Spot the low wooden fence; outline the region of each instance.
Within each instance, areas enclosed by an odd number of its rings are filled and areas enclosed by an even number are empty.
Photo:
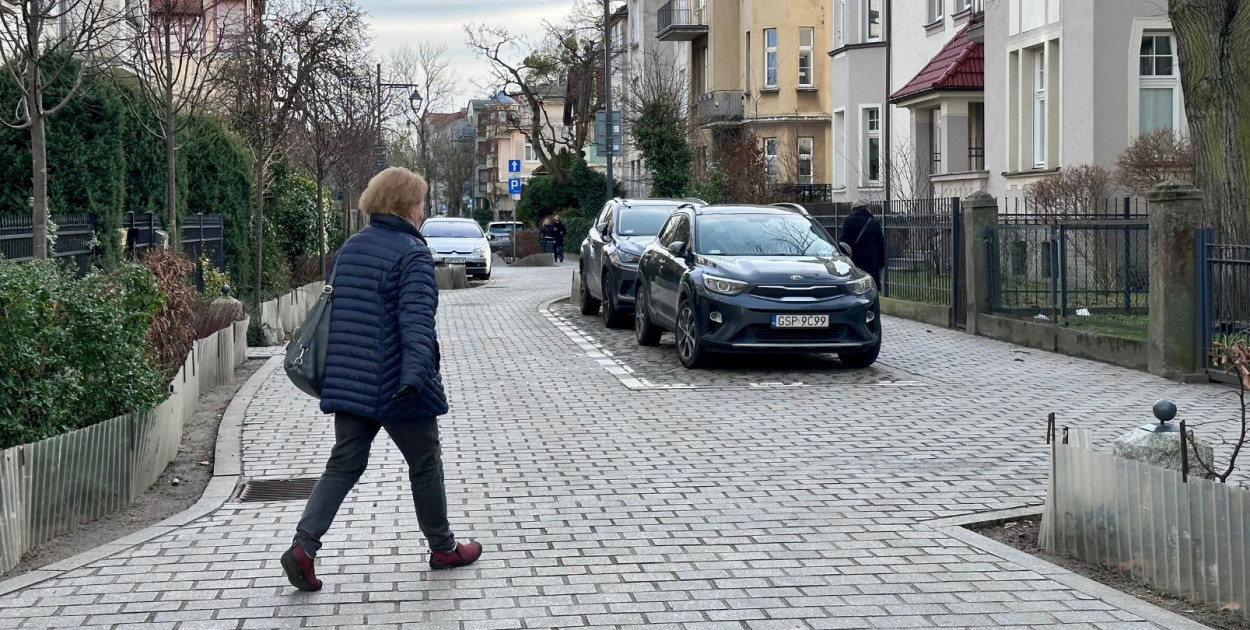
[[[1219,606],[1250,619],[1250,546],[1250,490],[1189,475],[1184,480],[1178,472],[1091,449],[1086,431],[1072,433],[1068,443],[1053,444],[1052,470],[1039,541],[1046,550],[1106,568],[1194,602]]]
[[[171,393],[164,403],[149,411],[122,416],[35,443],[16,446],[0,452],[0,574],[16,566],[25,552],[82,524],[124,508],[154,484],[179,450],[184,423],[195,412],[199,393],[231,382],[235,369],[246,360],[248,322],[244,320],[196,342],[171,385]]]
[[[267,343],[276,344],[290,338],[303,322],[305,317],[324,290],[325,282],[317,281],[303,286],[275,299],[262,303],[261,310],[261,324]]]

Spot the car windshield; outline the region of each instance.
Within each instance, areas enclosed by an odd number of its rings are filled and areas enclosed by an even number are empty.
[[[834,256],[837,250],[824,231],[806,217],[797,215],[765,214],[738,214],[734,215],[706,215],[699,217],[696,243],[698,253],[708,255],[737,256]]]
[[[668,206],[626,207],[621,210],[616,231],[619,236],[655,236],[671,214],[674,208]]]
[[[424,224],[422,231],[427,238],[482,238],[483,234],[479,226],[475,223],[459,221],[434,221]]]

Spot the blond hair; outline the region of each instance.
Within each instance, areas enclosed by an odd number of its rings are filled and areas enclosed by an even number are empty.
[[[428,184],[420,174],[401,167],[392,167],[384,170],[373,177],[360,197],[359,204],[361,212],[368,216],[383,215],[393,215],[419,222],[422,217],[416,215],[417,208],[424,202],[428,189]]]

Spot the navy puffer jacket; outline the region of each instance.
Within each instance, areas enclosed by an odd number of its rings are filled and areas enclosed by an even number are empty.
[[[422,235],[411,223],[399,217],[384,215],[372,217],[369,226],[349,239],[335,257],[335,279],[321,408],[324,413],[349,413],[377,420],[383,423],[441,416],[449,411],[439,371],[440,358],[435,326],[438,295],[432,255]]]

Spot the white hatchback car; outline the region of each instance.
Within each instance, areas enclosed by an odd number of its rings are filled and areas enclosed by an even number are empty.
[[[488,280],[491,275],[492,254],[489,243],[479,224],[470,219],[434,217],[424,221],[421,231],[433,253],[436,265],[465,265],[467,275],[482,280]]]

